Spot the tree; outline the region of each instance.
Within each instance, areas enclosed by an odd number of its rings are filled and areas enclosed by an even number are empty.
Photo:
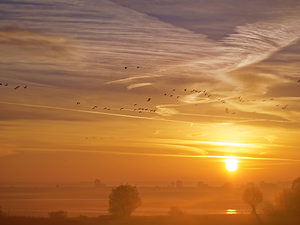
[[[300,177],[298,178],[293,181],[291,189],[295,191],[300,190]]]
[[[65,211],[51,211],[53,212],[49,212],[48,215],[50,219],[55,220],[62,220],[67,218],[68,217],[68,213]]]
[[[120,185],[120,186],[113,188],[111,193],[109,196],[109,211],[112,215],[120,217],[129,216],[130,216],[133,211],[141,205],[141,200],[137,189],[135,186],[127,185]]]
[[[296,224],[300,224],[300,178],[298,178],[292,183],[291,187],[282,191],[277,198],[275,204],[268,204],[265,208],[265,213],[267,216],[267,218],[270,222],[270,224],[283,224],[287,225],[289,224],[293,225]]]
[[[255,215],[257,215],[256,209],[257,205],[263,201],[263,195],[262,193],[255,185],[251,184],[247,186],[243,194],[243,200],[248,204],[249,204],[252,210],[252,213]]]
[[[3,211],[1,205],[0,207],[0,218],[6,216],[6,215]]]
[[[299,216],[300,214],[300,178],[299,178],[295,180],[294,180],[292,185],[290,189],[287,189],[282,192],[279,196],[278,201],[279,205],[279,209],[282,213],[293,216]]]

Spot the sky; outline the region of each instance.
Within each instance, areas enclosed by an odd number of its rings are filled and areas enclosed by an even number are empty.
[[[300,4],[297,0],[101,0],[6,0],[0,2],[0,182],[39,182],[84,181],[98,178],[106,182],[170,182],[176,180],[219,182],[232,181],[244,182],[261,180],[274,181],[294,179],[299,176],[300,162],[300,80]],[[224,160],[228,157],[236,157],[239,162],[237,171],[229,172],[224,169]]]

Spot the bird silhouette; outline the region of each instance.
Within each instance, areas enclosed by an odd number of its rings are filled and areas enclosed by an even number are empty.
[[[25,90],[27,87],[27,85],[25,85],[24,88]]]
[[[296,82],[299,83],[300,83],[300,79]]]
[[[184,89],[184,91],[187,91],[187,89]]]
[[[99,106],[95,106],[93,107],[91,108],[94,109],[95,109]]]
[[[285,110],[288,106],[288,104],[287,104],[283,106],[282,109]]]
[[[20,86],[17,86],[13,89],[17,90]]]
[[[79,103],[81,102],[76,102],[77,105],[81,104]]]
[[[127,67],[124,67],[124,69],[127,69]]]
[[[149,98],[148,97],[147,102],[151,101],[151,98]]]

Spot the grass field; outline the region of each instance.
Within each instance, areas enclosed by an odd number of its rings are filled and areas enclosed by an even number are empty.
[[[191,215],[187,216],[133,216],[126,218],[114,218],[110,216],[92,217],[88,217],[80,216],[82,217],[64,218],[56,218],[34,217],[16,217],[18,216],[4,217],[0,218],[0,224],[3,225],[244,225],[269,224],[280,225],[278,224],[287,225],[295,225],[300,224],[299,218],[291,218],[281,217],[271,218],[262,216],[259,221],[254,215],[196,215],[194,216]]]

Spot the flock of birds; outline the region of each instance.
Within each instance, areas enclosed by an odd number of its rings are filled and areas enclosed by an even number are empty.
[[[27,89],[27,85],[18,85],[16,86],[12,89],[16,90],[22,87],[25,89]],[[10,85],[8,83],[4,83],[0,82],[0,86],[5,86],[6,87]]]
[[[193,93],[202,94],[206,97],[211,100],[215,100],[221,103],[221,104],[225,104],[228,102],[224,99],[220,98],[214,98],[214,95],[213,95],[206,90],[199,90],[195,89],[189,90],[186,88],[182,90],[184,91],[182,92],[187,93],[184,95],[177,92],[176,93],[176,89],[172,89],[171,92],[167,93],[167,92],[163,93],[163,96],[171,98],[175,98],[177,100],[186,95],[193,94]],[[129,108],[122,107],[118,110],[137,111],[138,113],[147,112],[155,112],[158,110],[156,109],[152,109],[145,107],[137,107],[140,105],[134,102],[133,107]],[[248,102],[252,102],[259,101],[259,100],[253,100],[245,99],[241,96],[234,98],[231,99],[237,101],[241,103]],[[227,106],[225,109],[225,113],[234,115],[238,113],[237,112],[230,110]],[[288,106],[288,104],[282,105],[277,104],[276,107],[280,107],[282,110],[286,110]],[[276,99],[272,98],[268,98],[270,99],[265,99],[261,100],[263,102],[272,101]],[[148,97],[145,99],[145,103],[152,101],[152,97]],[[99,108],[98,105],[91,106],[91,110],[95,110],[95,109]],[[103,110],[110,110],[112,109],[108,107],[104,107]],[[79,105],[82,103],[78,100],[75,104]]]
[[[201,90],[193,89],[189,90],[188,88],[185,88],[179,92],[175,89],[173,88],[169,93],[164,91],[163,96],[165,97],[169,97],[178,100],[182,97],[187,96],[185,95],[195,94],[202,95],[208,99],[212,100],[216,100],[222,104],[226,104],[228,102],[224,99],[220,98],[216,98],[210,93],[206,90]],[[143,107],[139,106],[136,102],[135,104],[134,102],[133,107],[129,108],[122,107],[118,109],[120,110],[135,111],[139,113],[146,112],[152,112],[156,113],[157,109],[151,109],[148,107]],[[253,102],[258,100],[252,99],[253,100],[245,99],[241,96],[232,99],[237,101],[241,103],[246,102]],[[26,85],[18,85],[13,87],[14,90],[21,88],[27,89],[29,87]],[[228,114],[237,114],[237,112],[233,111],[231,111],[227,106],[225,109],[225,113]],[[286,110],[288,106],[288,104],[283,105],[277,104],[276,107],[278,107],[282,109],[282,110]],[[260,101],[264,102],[269,101],[274,101],[274,97],[269,99],[264,99]],[[145,100],[146,103],[152,101],[152,97],[147,97]],[[99,105],[95,105],[91,107],[91,110],[95,110],[100,107],[97,106]],[[9,86],[9,84],[0,82],[0,86],[4,86],[5,87]],[[111,110],[111,108],[107,107],[103,107],[103,110]],[[76,105],[80,105],[81,103],[82,102],[78,101],[77,100]],[[135,66],[138,70],[141,66]],[[125,65],[124,69],[128,69],[127,65],[126,67]],[[300,79],[296,82],[300,84]]]

